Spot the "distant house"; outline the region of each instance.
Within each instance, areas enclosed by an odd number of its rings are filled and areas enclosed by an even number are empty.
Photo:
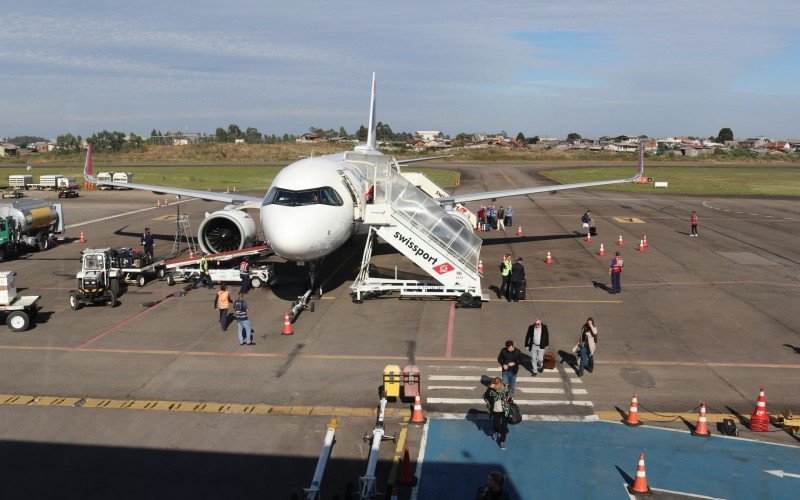
[[[472,141],[476,143],[484,141],[486,141],[489,137],[487,133],[482,133],[476,132],[472,134]]]
[[[9,143],[0,143],[0,156],[15,156],[19,154],[19,149],[16,145]]]
[[[319,134],[308,132],[301,135],[296,141],[298,143],[308,143],[321,142],[323,138]]]
[[[439,140],[444,138],[442,131],[420,131],[416,131],[416,137],[418,137],[424,141],[428,142],[429,141],[434,141]]]
[[[686,145],[682,151],[684,156],[689,157],[693,157],[709,155],[713,153],[715,149],[700,146],[696,146]]]
[[[238,138],[234,140],[235,145],[236,144],[244,144],[245,142],[246,141],[242,138]]]

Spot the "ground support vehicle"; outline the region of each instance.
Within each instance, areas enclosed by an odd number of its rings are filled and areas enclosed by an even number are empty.
[[[37,303],[41,296],[39,295],[21,296],[15,297],[11,303],[4,305],[0,303],[0,312],[6,313],[6,324],[11,331],[16,332],[22,332],[28,330],[35,321],[39,308]]]
[[[79,197],[79,191],[73,188],[60,187],[58,190],[58,198],[75,198]]]
[[[13,258],[32,249],[47,250],[52,246],[55,235],[63,233],[64,227],[64,218],[61,204],[52,204],[42,199],[21,199],[8,202],[0,203],[0,261]]]
[[[123,285],[120,278],[119,270],[113,266],[113,256],[114,250],[110,248],[102,248],[100,249],[85,249],[81,254],[81,269],[77,275],[78,289],[69,291],[69,305],[74,311],[86,305],[101,302],[110,307],[114,307]]]
[[[209,264],[209,274],[214,283],[240,283],[241,280],[238,267],[232,268],[221,268],[222,264],[226,262],[237,262],[247,256],[254,262],[273,253],[267,245],[253,247],[234,251],[206,255],[206,259]],[[192,282],[200,278],[200,256],[193,256],[189,258],[175,259],[166,261],[164,277],[170,287],[178,282]],[[250,270],[251,284],[252,288],[259,288],[267,285],[274,273],[272,265],[268,264],[263,266],[251,265]]]
[[[15,199],[25,197],[24,192],[18,189],[13,189],[9,190],[4,190],[0,192],[0,196],[4,199],[10,198]]]
[[[151,261],[149,255],[140,250],[135,250],[131,248],[122,248],[111,252],[112,267],[116,270],[120,280],[126,284],[135,284],[140,287],[144,286],[155,277],[160,279],[164,278],[166,273],[165,260]]]

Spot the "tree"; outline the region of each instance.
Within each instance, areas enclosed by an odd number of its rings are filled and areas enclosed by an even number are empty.
[[[376,139],[383,141],[392,141],[394,138],[394,134],[390,126],[379,121],[376,127]]]
[[[365,126],[361,125],[356,134],[356,139],[360,141],[366,141],[368,136],[368,132]]]
[[[339,130],[338,135],[339,137],[344,138],[348,137],[348,135],[344,127],[342,125]]]
[[[537,135],[533,136],[535,137],[529,139],[528,142],[531,144],[538,144],[540,141],[540,137]]]
[[[111,131],[103,130],[92,135],[91,140],[94,146],[93,146],[96,151],[111,151],[116,152],[122,150],[126,142],[124,133],[119,131]]]
[[[519,132],[516,137],[516,140],[520,142],[524,142],[527,140],[522,132]]]
[[[224,128],[218,127],[215,132],[216,140],[219,142],[228,142],[229,138],[227,133]]]
[[[729,128],[722,128],[719,132],[715,142],[723,143],[726,141],[734,141],[734,136],[732,130]]]
[[[581,135],[575,132],[572,132],[567,135],[566,140],[569,141],[579,141],[583,138],[582,137]]]
[[[56,140],[56,149],[59,154],[67,154],[80,151],[80,144],[79,135],[77,138],[70,133],[66,133],[68,134],[59,135]]]
[[[258,143],[262,142],[262,135],[256,128],[252,127],[248,127],[245,132],[245,141],[249,144]]]
[[[228,141],[232,142],[236,139],[241,139],[245,137],[238,125],[234,124],[229,124],[227,133],[228,137]]]

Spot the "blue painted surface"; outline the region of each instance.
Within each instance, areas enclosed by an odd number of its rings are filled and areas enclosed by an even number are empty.
[[[617,499],[628,498],[623,485],[634,478],[640,451],[646,454],[647,479],[649,487],[730,499],[800,498],[800,479],[775,477],[762,471],[779,469],[800,475],[800,448],[779,446],[738,439],[727,439],[715,436],[707,439],[694,437],[687,432],[676,432],[644,427],[632,428],[609,422],[577,423],[525,422],[511,427],[506,442],[507,450],[503,452],[491,438],[491,421],[431,420],[418,494],[418,500],[449,499],[473,499],[478,486],[485,483],[489,471],[499,470],[507,475],[507,489],[513,498],[600,498]]]

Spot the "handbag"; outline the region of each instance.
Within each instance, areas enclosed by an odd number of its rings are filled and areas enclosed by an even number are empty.
[[[509,402],[508,405],[509,411],[508,418],[510,424],[517,424],[522,421],[522,417],[521,412],[518,405],[513,402]]]

